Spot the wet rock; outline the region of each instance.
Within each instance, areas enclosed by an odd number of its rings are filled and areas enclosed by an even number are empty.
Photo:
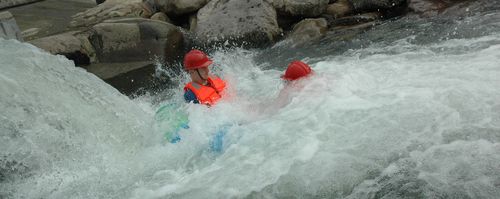
[[[388,10],[397,8],[402,5],[406,3],[406,0],[349,0],[355,12],[360,13],[372,11]]]
[[[192,32],[195,32],[196,30],[197,20],[198,22],[197,16],[195,13],[193,16],[192,14],[189,18],[189,28],[190,26],[189,30]]]
[[[377,12],[370,12],[372,13],[367,13],[356,15],[345,17],[340,18],[329,21],[329,26],[333,28],[338,28],[342,27],[342,28],[350,26],[353,26],[366,23],[375,21],[380,19],[381,17],[381,13]]]
[[[124,17],[141,17],[148,18],[152,16],[155,12],[149,9],[149,7],[142,3],[141,0],[121,0],[123,1],[115,0],[108,0],[103,3],[98,5],[98,6],[77,14],[72,17],[72,21],[70,23],[70,27],[89,27],[96,24],[108,19]]]
[[[489,3],[495,2],[488,0],[468,1],[460,0],[408,0],[408,6],[411,11],[425,17],[433,16],[437,15],[441,13],[455,13],[450,15],[462,16],[468,12],[467,10],[472,10],[480,5],[480,4],[487,7]],[[471,9],[466,9],[469,8]]]
[[[166,61],[176,59],[183,48],[183,35],[177,27],[171,24],[159,21],[139,18],[129,18],[117,20],[109,20],[94,26],[89,38],[92,45],[96,51],[98,62],[122,62],[145,61],[151,60],[156,58]]]
[[[353,8],[351,4],[348,0],[339,0],[332,4],[330,4],[328,5],[325,13],[326,14],[333,16],[334,18],[338,18],[343,17],[353,12]]]
[[[187,14],[195,12],[207,4],[209,0],[165,0],[161,1],[155,0],[145,0],[144,3],[151,7],[154,10],[158,12],[163,12],[167,14],[168,15],[180,15]]]
[[[212,0],[204,7],[198,11],[196,29],[195,33],[201,45],[209,45],[226,41],[239,43],[245,46],[261,46],[273,43],[281,32],[277,22],[275,8],[266,0]]]
[[[32,37],[36,35],[40,32],[40,28],[31,28],[27,29],[21,32],[23,38]]]
[[[277,21],[280,28],[284,31],[290,31],[293,29],[293,25],[294,25],[304,19],[303,17],[298,16],[292,17],[294,16],[284,16],[278,15]]]
[[[65,1],[52,0],[48,0],[12,8],[8,10],[15,16],[17,24],[22,31],[24,41],[29,41],[35,39],[45,37],[70,31],[81,30],[78,28],[69,28],[68,26],[72,15],[86,10],[96,6],[92,0],[71,0]]]
[[[14,18],[10,12],[0,12],[0,38],[11,39],[16,39],[20,41],[23,41],[23,39],[19,28]]]
[[[36,39],[28,42],[38,47],[43,49],[52,54],[67,53],[75,51],[80,51],[82,48],[82,43],[80,39],[77,35],[80,32],[69,32],[65,33],[42,38]]]
[[[329,0],[273,0],[273,5],[276,9],[280,15],[311,17],[316,17],[324,13],[329,2]]]
[[[92,65],[93,71],[107,73],[105,74],[95,73],[97,76],[109,78],[115,76],[115,72],[120,73],[139,68],[155,62],[156,58],[158,61],[171,62],[178,59],[183,51],[184,36],[178,28],[171,24],[159,21],[139,18],[127,18],[129,19],[111,20],[95,25],[90,31],[75,31],[42,38],[30,41],[30,43],[53,54],[61,54],[74,61],[77,66],[92,64],[102,67],[110,66],[113,67],[124,67],[119,69],[99,69]]]
[[[88,35],[78,31],[74,31],[51,36],[37,39],[29,41],[33,45],[45,50],[50,53],[64,55],[69,59],[74,61],[76,66],[81,66],[90,64],[92,62],[96,62],[96,56],[94,48],[91,45],[88,39]]]
[[[444,11],[439,14],[442,16],[450,17],[452,18],[473,16],[479,13],[490,13],[494,12],[497,13],[496,11],[500,10],[500,5],[498,0],[486,0],[464,1],[456,0],[454,1],[450,0],[448,6]],[[495,18],[495,16],[498,21],[498,14],[490,15],[489,19],[490,18]]]
[[[154,20],[162,21],[164,22],[171,23],[171,21],[169,17],[165,14],[161,12],[158,12],[151,16],[151,19]]]
[[[319,19],[305,19],[294,25],[293,28],[292,32],[288,35],[287,40],[292,42],[295,45],[306,43],[306,42],[311,40],[316,39],[324,35],[328,29],[328,25],[326,20],[322,18],[317,18]]]
[[[36,2],[42,0],[1,0],[0,3],[0,9],[8,8],[11,7],[25,4],[30,3]]]
[[[126,19],[108,20],[102,23],[93,26],[90,30],[70,32],[30,41],[32,44],[53,54],[61,54],[74,61],[76,65],[81,66],[110,84],[125,94],[131,94],[136,92],[142,88],[158,88],[159,82],[164,84],[166,80],[159,80],[154,76],[155,70],[155,63],[162,62],[176,62],[181,58],[184,51],[184,37],[179,28],[171,24],[155,20],[139,18],[124,18]]]
[[[411,11],[419,14],[422,16],[434,16],[436,15],[445,8],[447,7],[446,3],[440,0],[409,0],[409,2],[408,6]]]
[[[103,78],[104,81],[112,86],[121,92],[129,96],[139,96],[144,94],[147,92],[155,92],[163,90],[169,87],[167,86],[172,84],[170,79],[163,77],[159,77],[155,75],[156,71],[156,66],[153,64],[142,65],[139,61],[138,63],[126,63],[131,67],[127,67],[122,65],[115,67],[107,65],[107,68],[113,69],[114,68],[123,68],[132,69],[125,72],[119,73],[115,71],[114,76],[107,78]],[[136,64],[136,66],[133,65]]]

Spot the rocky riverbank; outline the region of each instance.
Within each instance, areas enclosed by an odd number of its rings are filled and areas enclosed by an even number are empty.
[[[36,2],[41,0],[3,0],[1,1],[0,2],[0,9],[3,9],[17,6],[31,3]]]
[[[154,63],[159,61],[170,67],[175,67],[186,51],[193,47],[209,49],[215,46],[239,46],[250,48],[271,46],[279,41],[292,46],[298,46],[320,38],[329,32],[356,29],[362,30],[375,26],[381,21],[407,15],[426,17],[442,14],[461,15],[468,13],[460,4],[470,4],[476,1],[452,0],[251,0],[247,1],[235,0],[167,0],[163,1],[151,0],[110,0],[102,1],[74,0],[65,2],[48,0],[32,4],[28,9],[17,8],[9,9],[18,20],[24,35],[24,40],[51,53],[64,55],[80,66],[95,74],[125,93],[133,93],[146,85],[154,85],[158,82],[154,75]],[[53,31],[41,31],[28,26],[35,21],[22,16],[40,15],[45,8],[60,14],[63,9],[66,16],[71,14],[71,20],[52,20]],[[68,3],[76,6],[59,6]]]

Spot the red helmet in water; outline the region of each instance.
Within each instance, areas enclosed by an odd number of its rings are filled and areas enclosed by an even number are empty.
[[[185,55],[184,60],[184,69],[187,70],[191,70],[195,69],[208,67],[211,63],[212,65],[212,60],[203,52],[195,49],[190,51]]]
[[[286,70],[284,75],[280,76],[284,79],[287,80],[295,80],[308,75],[311,74],[312,70],[309,65],[301,61],[299,61],[295,60],[297,61],[292,61],[288,66],[287,70]]]

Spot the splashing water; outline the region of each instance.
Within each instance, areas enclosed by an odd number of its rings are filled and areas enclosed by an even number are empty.
[[[219,73],[229,82],[229,96],[213,108],[183,103],[180,97],[156,104],[151,96],[129,100],[94,76],[74,67],[71,62],[60,56],[49,55],[31,46],[12,41],[0,40],[0,121],[0,196],[10,198],[433,198],[500,198],[500,78],[500,31],[476,37],[451,39],[418,45],[411,36],[383,45],[375,43],[366,48],[346,51],[340,56],[325,56],[308,58],[319,61],[312,65],[316,75],[296,83],[297,88],[280,105],[275,100],[284,85],[279,78],[281,71],[254,61],[259,51],[237,50],[212,54]],[[180,111],[188,115],[190,129],[180,130],[181,142],[174,144],[165,143],[157,126],[170,126],[169,120],[154,122],[154,112],[163,102],[177,105],[172,114]],[[226,130],[223,153],[215,154],[209,150],[209,144],[216,131],[223,126]],[[169,91],[181,97],[181,87]],[[188,79],[181,76],[180,86]]]

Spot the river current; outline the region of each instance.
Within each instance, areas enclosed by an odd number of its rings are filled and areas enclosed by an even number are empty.
[[[406,18],[387,21],[347,41],[338,42],[336,33],[302,47],[289,47],[280,44],[264,50],[249,50],[237,49],[216,51],[210,54],[216,63],[214,71],[228,81],[228,97],[212,108],[184,103],[182,99],[182,87],[188,80],[186,75],[170,75],[179,86],[159,93],[152,93],[131,99],[63,57],[51,55],[31,45],[11,40],[0,40],[0,198],[357,198],[500,198],[500,12],[488,10],[477,14],[457,19],[425,19],[413,20]],[[291,59],[300,59],[310,64],[315,72],[313,76],[295,83],[286,99],[277,99],[284,85],[279,76]],[[174,104],[171,114],[172,119],[180,112],[187,115],[190,128],[179,131],[182,140],[174,145],[164,141],[161,129],[175,124],[169,119],[158,121],[154,114],[164,104]],[[210,150],[210,141],[220,127],[226,130],[223,152],[215,153]],[[170,74],[166,66],[159,66],[158,76]]]

